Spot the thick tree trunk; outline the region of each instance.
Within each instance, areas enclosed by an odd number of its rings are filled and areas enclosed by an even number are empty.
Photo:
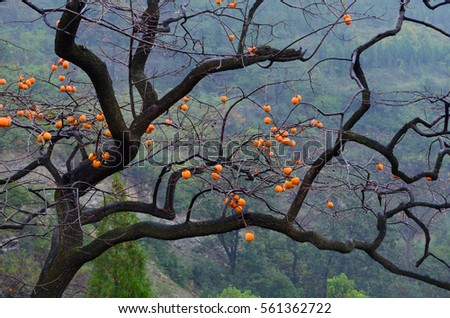
[[[83,242],[83,235],[79,217],[78,200],[74,192],[66,190],[57,190],[55,194],[55,201],[58,202],[56,208],[58,223],[53,234],[50,251],[37,283],[32,293],[31,297],[61,297],[74,276],[83,264],[79,251]]]
[[[60,250],[58,254],[53,258],[41,272],[38,282],[35,287],[31,296],[31,297],[46,298],[50,298],[61,297],[69,284],[77,272],[82,267],[83,263],[76,260],[73,252]]]

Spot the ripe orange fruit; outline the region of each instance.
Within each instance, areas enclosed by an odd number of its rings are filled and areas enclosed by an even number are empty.
[[[248,54],[251,56],[255,55],[257,50],[257,48],[253,46],[254,47],[248,47],[247,50]]]
[[[51,139],[52,135],[48,132],[44,132],[42,135],[44,140],[47,141],[49,141]]]
[[[316,125],[317,128],[323,128],[323,123],[321,122],[317,122]]]
[[[165,125],[169,126],[172,125],[173,122],[172,121],[169,117],[167,120],[166,118]]]
[[[182,177],[185,179],[189,179],[191,176],[191,172],[188,170],[186,169],[182,171]]]
[[[218,164],[214,166],[215,171],[218,173],[219,173],[223,170],[223,166],[219,164]]]
[[[283,144],[287,146],[291,146],[291,142],[293,142],[288,138],[284,138],[282,142],[283,142]]]
[[[266,147],[272,147],[273,146],[273,142],[270,140],[266,140],[265,143]]]
[[[316,126],[318,122],[316,119],[314,119],[310,121],[310,125],[312,126]]]
[[[433,181],[432,177],[427,176],[426,178],[425,176],[426,181],[430,181],[428,182]]]
[[[183,111],[187,111],[188,110],[188,106],[186,104],[182,104],[180,107],[181,110]]]
[[[220,174],[216,172],[212,172],[211,174],[211,178],[215,181],[219,180],[220,178]]]
[[[96,115],[96,120],[101,122],[104,121],[105,118],[104,117],[103,113],[100,113]]]
[[[41,134],[37,136],[37,141],[38,143],[42,143],[43,141],[42,134]]]
[[[22,84],[22,88],[23,90],[27,90],[29,87],[30,86],[26,84]]]
[[[112,134],[110,130],[108,129],[107,129],[104,134],[107,138],[111,138],[112,136]]]
[[[30,80],[31,85],[35,84],[36,80],[34,77],[30,77],[29,82]]]
[[[153,144],[153,140],[149,139],[145,141],[145,146],[146,144],[147,148],[150,148]]]
[[[243,210],[243,207],[241,206],[236,206],[234,209],[236,213],[241,214]]]
[[[253,143],[253,145],[255,148],[259,148],[260,146],[260,141],[258,140],[254,140]]]
[[[275,187],[275,192],[279,193],[284,191],[284,188],[282,186],[278,185],[276,186]]]
[[[68,61],[64,61],[62,64],[62,66],[64,69],[68,69],[69,67],[69,62]]]
[[[287,180],[286,180],[284,184],[284,188],[287,189],[291,189],[295,187],[295,186],[291,181]]]
[[[184,103],[187,103],[190,99],[190,97],[188,96],[184,96],[183,99]]]
[[[245,240],[248,242],[252,242],[254,239],[254,233],[252,232],[247,232],[245,235]]]
[[[109,152],[106,152],[102,153],[102,158],[105,160],[109,160],[110,159],[110,155]]]
[[[145,142],[147,147],[151,147],[153,143],[153,141],[151,140],[146,140],[146,142]]]
[[[7,83],[6,79],[2,78],[0,78],[0,85],[6,85]]]
[[[343,19],[346,25],[350,25],[352,22],[351,16],[348,14],[344,14],[343,17]]]
[[[62,58],[61,57],[58,61],[58,64],[62,65],[65,60]]]
[[[0,117],[0,127],[10,127],[11,125],[11,117],[9,116],[5,117]]]
[[[90,123],[84,123],[83,127],[86,129],[91,129],[92,128],[92,124]]]
[[[92,166],[95,168],[100,168],[101,166],[101,161],[95,159],[95,160],[92,161]]]
[[[230,3],[229,6],[231,8],[235,8],[237,6],[237,2],[235,1],[234,1]]]
[[[24,111],[22,110],[18,110],[17,112],[17,116],[24,116]]]
[[[383,170],[384,166],[382,163],[380,163],[376,165],[377,170],[379,170],[379,171]]]
[[[236,37],[232,34],[229,34],[231,35],[228,35],[228,39],[231,43],[235,38]]]
[[[68,116],[66,119],[66,121],[70,123],[74,121],[74,117],[72,116]]]
[[[222,103],[226,103],[227,99],[227,96],[223,95],[220,97]]]
[[[97,159],[97,155],[96,154],[91,152],[88,156],[88,159],[91,161],[93,161]]]
[[[291,132],[292,134],[296,134],[297,132],[297,128],[293,127],[292,129],[291,127]]]
[[[268,154],[269,157],[272,157],[276,154],[272,151],[270,151]]]
[[[272,126],[270,130],[272,134],[275,134],[278,130],[279,129],[275,126]]]
[[[331,201],[329,201],[327,200],[326,204],[329,209],[330,207],[330,209],[334,207],[334,203]]]
[[[53,64],[51,67],[52,71],[56,71],[58,67],[56,64]]]
[[[216,4],[219,5],[221,4],[222,0],[216,0]]]
[[[272,121],[270,117],[265,117],[264,120],[265,125],[266,124],[270,124]]]
[[[155,127],[153,124],[149,124],[149,125],[146,130],[146,133],[150,134],[151,133],[154,131]]]
[[[282,141],[283,143],[284,138],[280,135],[276,135],[276,137],[275,137],[277,141],[281,143]]]
[[[83,114],[84,115],[80,115],[78,120],[80,120],[78,121],[83,123],[86,122],[87,119],[85,115]]]
[[[55,126],[57,129],[62,128],[63,124],[64,123],[60,120],[56,122],[55,125]]]
[[[60,92],[66,92],[66,88],[63,84],[60,88]]]
[[[285,175],[290,175],[292,172],[292,168],[288,167],[284,167],[283,171]]]
[[[239,198],[239,194],[238,196],[237,194],[233,196],[233,200],[238,201],[240,197]]]
[[[246,205],[246,203],[245,199],[241,198],[240,198],[237,203],[239,207],[240,206],[242,207]]]
[[[296,186],[300,184],[300,179],[297,177],[293,177],[291,180],[292,184]]]
[[[61,75],[58,77],[59,81],[64,81],[65,80],[65,76],[63,75]]]
[[[71,93],[72,91],[72,87],[68,85],[66,87],[66,92]]]
[[[269,113],[271,110],[271,106],[269,105],[265,105],[263,108],[263,110],[267,113]]]

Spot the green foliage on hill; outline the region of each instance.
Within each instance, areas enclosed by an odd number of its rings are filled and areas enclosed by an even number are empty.
[[[290,240],[275,233],[257,230],[257,240],[248,245],[243,241],[240,233],[228,233],[223,244],[218,237],[202,239],[190,255],[178,255],[170,242],[147,241],[146,249],[164,273],[179,285],[187,288],[191,286],[201,294],[223,297],[367,297],[445,297],[450,296],[448,292],[390,274],[362,254],[343,255],[318,250],[306,244],[291,244]],[[407,24],[395,39],[386,40],[364,54],[362,60],[369,83],[374,90],[402,91],[430,87],[437,91],[448,89],[450,68],[450,43],[420,27]],[[230,95],[238,95],[237,86],[254,89],[268,80],[302,79],[298,87],[302,92],[304,99],[319,106],[325,111],[339,110],[348,98],[348,66],[339,62],[329,62],[315,68],[312,74],[314,92],[310,87],[307,72],[312,64],[295,64],[285,69],[281,67],[265,76],[261,76],[261,69],[254,67],[231,74],[226,74],[201,83],[191,94],[203,100],[215,100],[223,91],[224,83],[230,88]],[[91,297],[152,297],[151,278],[146,277],[146,258],[139,243],[129,242],[113,248],[93,262],[87,295]],[[1,67],[17,68],[16,74],[44,74],[56,58],[52,50],[54,30],[19,26],[14,22],[29,19],[22,10],[9,7],[6,11],[0,11],[0,38],[11,42],[0,42]],[[386,20],[366,21],[354,25],[345,36],[347,43],[336,38],[344,33],[340,28],[319,51],[320,56],[349,57],[352,48],[378,32],[380,28],[393,24],[392,15],[388,13]],[[407,118],[413,118],[420,110],[411,110],[399,107],[392,111],[392,107],[380,106],[372,108],[369,114],[357,127],[361,132],[379,132],[380,141]],[[319,215],[313,219],[329,237],[344,238],[351,234],[356,236],[368,233],[374,227],[369,217],[363,212],[343,218],[331,215]],[[3,273],[12,274],[19,267],[23,269],[21,280],[32,281],[36,280],[36,274],[24,270],[43,261],[37,254],[43,247],[25,243],[22,250],[0,255]],[[253,103],[242,103],[226,130],[231,134],[243,130],[254,132],[264,115]],[[290,112],[291,86],[278,86],[257,94],[255,99],[261,104],[270,103],[280,119]],[[218,52],[231,52],[229,44],[223,37],[223,31],[210,20],[200,22],[196,34],[208,33],[206,47]],[[415,258],[424,248],[416,243],[410,247],[402,232],[387,233],[393,240],[391,253],[408,267],[414,268],[412,260],[403,257],[407,248]],[[15,149],[25,149],[31,139],[16,129],[0,130],[0,148],[3,155]],[[300,32],[309,27],[299,22],[288,10],[282,11],[275,4],[269,14],[286,17],[286,26],[275,28],[280,37],[295,36],[289,31],[294,24]],[[450,222],[448,217],[440,224],[433,247],[450,258],[448,243]],[[101,223],[96,230],[101,233],[115,226],[139,222],[135,215],[124,213],[109,218]],[[220,198],[213,196],[204,200],[204,205],[195,210],[195,217],[213,213],[220,215],[223,207]],[[416,152],[403,154],[403,166],[413,171],[428,163],[419,146]],[[414,7],[411,12],[420,18],[433,19],[439,25],[448,24],[448,17],[439,12],[432,15],[426,10]],[[176,201],[176,207],[187,207],[194,190],[187,181]],[[98,52],[100,36],[106,40],[109,35],[105,30],[105,34],[84,34],[82,40]],[[156,54],[157,63],[162,70],[170,70],[172,59]],[[9,191],[9,202],[18,205],[24,192]],[[147,175],[135,169],[127,173],[134,180],[146,180]],[[174,78],[156,79],[156,83],[166,89],[174,83]],[[113,182],[114,193],[120,197],[124,187],[117,178]],[[338,225],[346,222],[353,224],[352,233],[340,232]],[[373,10],[386,11],[392,1],[380,1]],[[286,203],[279,201],[270,193],[267,200],[277,203],[279,210],[286,208]],[[334,198],[351,207],[344,193],[336,193]],[[405,146],[420,145],[420,141],[405,136]],[[235,258],[227,256],[224,249],[232,245],[236,248]],[[349,157],[364,155],[348,146],[346,150]],[[110,54],[115,49],[105,41],[101,49]],[[127,92],[124,83],[116,82],[120,95]],[[124,70],[119,68],[110,70],[114,80]],[[54,91],[43,91],[41,96],[54,97]],[[42,5],[56,5],[51,1],[42,1]],[[260,202],[247,202],[256,209]],[[322,197],[310,202],[321,204]],[[259,16],[261,22],[269,16]],[[195,107],[190,110],[195,116]]]
[[[153,297],[152,286],[149,278],[147,275],[146,263],[147,259],[142,248],[140,247],[139,242],[134,241],[121,244],[110,249],[92,262],[92,271],[87,286],[88,288],[87,297],[113,297],[140,298]],[[100,223],[97,229],[98,233],[102,233],[118,226],[125,226],[139,221],[133,213],[122,213],[112,215]],[[112,180],[112,191],[115,200],[119,199],[124,200],[126,197],[125,187],[118,174],[115,174]],[[105,203],[109,202],[113,198],[107,198]]]
[[[353,280],[348,279],[344,272],[338,276],[327,279],[327,297],[332,298],[365,298],[368,297],[361,292],[355,289],[355,284]]]

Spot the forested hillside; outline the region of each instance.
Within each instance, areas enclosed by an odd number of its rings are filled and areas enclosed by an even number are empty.
[[[223,229],[221,224],[210,223],[221,230],[190,234],[191,228],[175,230],[174,235],[150,234],[143,228],[133,227],[131,238],[84,263],[63,294],[67,297],[270,297],[449,297],[450,270],[450,223],[449,208],[450,182],[448,109],[450,81],[450,5],[431,10],[420,1],[408,1],[406,16],[437,27],[405,21],[399,32],[376,43],[357,57],[365,76],[362,82],[352,68],[355,49],[398,23],[400,1],[331,1],[326,5],[319,1],[239,1],[236,8],[220,11],[215,1],[191,1],[185,10],[188,18],[170,22],[170,34],[159,29],[150,35],[137,32],[130,43],[131,21],[154,2],[158,3],[160,21],[183,16],[182,1],[108,1],[88,4],[83,10],[84,18],[74,38],[107,64],[118,107],[109,113],[98,94],[101,83],[94,87],[82,63],[72,62],[66,71],[58,62],[61,56],[55,54],[55,33],[70,24],[73,17],[62,17],[65,1],[31,0],[37,8],[54,8],[42,14],[18,0],[0,3],[0,78],[6,78],[9,84],[0,87],[0,116],[13,115],[13,125],[0,129],[1,180],[53,148],[52,161],[62,180],[53,181],[54,171],[43,165],[24,179],[0,182],[0,297],[29,297],[41,276],[40,268],[51,265],[47,256],[62,219],[53,200],[57,187],[67,191],[66,177],[87,174],[69,187],[77,187],[78,211],[83,247],[115,241],[107,235],[132,224],[155,222],[168,227],[242,215],[245,224]],[[185,100],[179,98],[151,122],[155,131],[143,135],[138,149],[124,166],[97,179],[87,154],[104,155],[107,149],[114,159],[113,143],[120,138],[114,128],[120,110],[126,127],[138,127],[138,116],[150,108],[145,101],[165,102],[175,95],[174,86],[191,75],[192,68],[206,61],[219,60],[218,71],[233,57],[262,59],[220,73],[211,67],[210,74],[193,86]],[[300,232],[316,231],[334,245],[297,237],[296,232],[277,227],[271,218],[288,217],[301,189],[292,184],[298,175],[300,183],[322,153],[330,152],[344,135],[342,125],[353,118],[365,102],[371,106],[349,130],[349,141],[315,176],[293,225]],[[411,275],[395,274],[363,248],[346,251],[347,247],[378,240],[382,214],[413,203],[388,220],[378,251]],[[435,126],[419,128],[436,136],[424,139],[411,129],[399,138],[393,155],[364,139],[369,138],[386,145],[403,126],[418,116],[431,122],[441,115]],[[130,46],[137,52],[140,34],[153,44],[146,67],[142,67],[142,79],[130,70]],[[95,209],[121,202],[139,202],[156,212],[125,210],[101,220]],[[15,113],[32,108],[36,102],[45,112],[44,123],[33,125]],[[260,2],[244,44],[240,42],[242,22],[255,2]],[[16,88],[19,76],[34,77],[37,83],[22,92]],[[45,130],[51,131],[51,144],[35,141]],[[275,141],[282,128],[290,132],[291,141]],[[61,94],[60,85],[76,85],[76,92]],[[14,227],[31,215],[34,221],[17,231]],[[342,23],[341,12],[350,12],[352,24]],[[72,128],[66,116],[74,116],[81,128]],[[83,113],[95,130],[81,127]],[[424,246],[432,251],[432,256],[417,264],[424,254]],[[364,101],[365,81],[370,88],[370,102]],[[436,157],[444,156],[439,171],[435,168]],[[95,121],[104,114],[109,127]],[[429,277],[447,283],[427,283]],[[242,237],[249,233],[255,234],[248,242]],[[342,117],[333,114],[347,107]],[[65,126],[53,128],[60,119]],[[77,170],[85,162],[89,168]],[[176,186],[176,197],[169,196]],[[294,102],[297,93],[302,99]]]

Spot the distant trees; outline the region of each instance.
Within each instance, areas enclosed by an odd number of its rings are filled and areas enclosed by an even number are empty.
[[[353,280],[349,280],[345,274],[341,273],[340,275],[327,279],[327,297],[334,298],[363,298],[368,297],[361,292],[355,289],[355,285]]]
[[[365,73],[363,57],[376,46],[390,38],[394,41],[406,24],[413,24],[446,38],[450,36],[442,27],[408,15],[410,0],[399,1],[394,24],[355,44],[349,39],[361,35],[358,26],[368,20],[380,24],[363,1],[308,1],[297,3],[286,1],[243,1],[233,8],[225,2],[191,1],[187,8],[174,1],[148,0],[144,3],[115,4],[72,0],[63,8],[40,8],[31,1],[21,1],[48,26],[56,30],[54,49],[60,60],[50,61],[47,70],[26,74],[24,69],[7,75],[1,89],[0,128],[5,135],[5,147],[15,148],[14,156],[1,158],[2,207],[0,217],[1,247],[6,248],[26,238],[49,240],[51,245],[35,286],[28,289],[32,297],[60,297],[83,265],[97,259],[112,248],[146,237],[164,240],[175,240],[226,233],[242,229],[251,236],[256,226],[278,232],[299,243],[310,243],[319,249],[347,253],[359,250],[390,272],[450,290],[448,254],[435,252],[431,233],[439,233],[439,226],[449,222],[445,212],[450,208],[448,174],[450,104],[448,88],[440,89],[439,79],[395,90],[389,88],[404,79],[393,73],[383,75],[384,91]],[[405,268],[393,241],[399,229],[421,231],[413,239],[421,251],[415,254],[415,269]],[[109,190],[101,183],[118,172],[128,174],[135,184],[127,199],[104,203]],[[327,56],[320,56],[332,37],[350,52],[348,56],[338,56],[328,47]],[[11,201],[9,195],[16,187],[26,192],[22,202]],[[431,13],[450,3],[423,1]],[[233,246],[223,240],[229,259],[233,263]],[[125,212],[140,215],[134,218],[123,217]],[[110,78],[112,64],[117,78]],[[429,67],[430,78],[437,68]]]
[[[233,286],[229,286],[216,296],[218,298],[256,298],[258,297],[254,295],[248,290],[244,291],[240,291],[240,290]]]
[[[136,241],[130,241],[116,246],[107,251],[92,262],[92,269],[90,278],[88,282],[88,296],[93,297],[123,297],[127,298],[131,297],[144,298],[153,296],[151,283],[147,274],[146,257],[143,250]],[[110,215],[105,221],[101,223],[97,229],[99,233],[103,233],[116,227],[129,225],[138,222],[136,215],[123,213],[122,215]],[[113,175],[112,180],[112,196],[106,199],[105,205],[116,200],[124,201],[126,197],[125,187],[118,175]]]

